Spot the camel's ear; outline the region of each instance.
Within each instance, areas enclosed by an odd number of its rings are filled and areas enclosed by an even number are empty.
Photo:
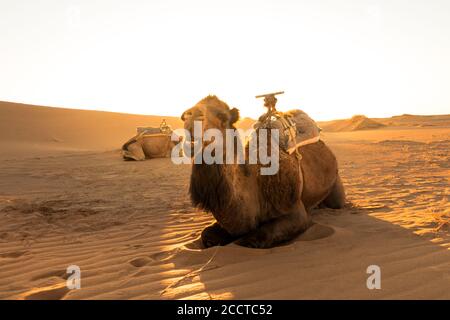
[[[239,110],[236,108],[234,108],[230,110],[230,124],[234,124],[235,122],[239,120],[240,115],[239,114]]]

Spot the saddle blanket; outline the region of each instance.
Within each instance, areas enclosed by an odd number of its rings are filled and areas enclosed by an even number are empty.
[[[315,143],[320,140],[320,132],[321,130],[313,119],[308,116],[304,111],[297,109],[282,113],[278,112],[275,117],[275,120],[271,120],[270,124],[271,128],[279,129],[280,135],[280,146],[290,154],[292,154],[298,148],[305,145]],[[259,121],[254,124],[254,128],[257,129],[263,127],[263,123]]]

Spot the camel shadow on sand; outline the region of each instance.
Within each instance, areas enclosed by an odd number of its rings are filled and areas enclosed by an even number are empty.
[[[313,214],[315,224],[306,231],[291,241],[270,249],[252,249],[232,244],[222,247],[202,248],[200,239],[189,242],[174,250],[163,252],[152,258],[165,263],[173,263],[175,269],[187,268],[191,271],[165,288],[160,294],[163,299],[185,298],[194,299],[308,299],[323,298],[327,299],[416,298],[420,297],[437,298],[449,298],[449,293],[445,291],[423,289],[437,282],[446,281],[449,285],[450,255],[449,250],[413,233],[412,231],[386,221],[373,217],[369,213],[389,211],[385,208],[374,209],[350,206],[341,210],[317,209]],[[367,277],[367,266],[379,265],[383,273],[382,290],[369,290],[366,285]]]

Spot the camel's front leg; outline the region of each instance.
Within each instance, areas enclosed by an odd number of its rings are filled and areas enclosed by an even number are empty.
[[[311,224],[311,219],[302,202],[290,213],[279,217],[265,223],[255,230],[240,238],[235,243],[246,247],[259,248],[270,248],[282,243],[290,240],[307,229]]]
[[[202,231],[201,238],[203,244],[206,249],[213,246],[223,246],[232,242],[237,239],[232,236],[216,222],[215,223],[207,227]]]

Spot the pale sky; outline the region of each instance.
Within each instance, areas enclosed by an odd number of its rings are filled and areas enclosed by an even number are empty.
[[[0,99],[34,104],[135,113],[178,116],[186,109],[208,94],[215,94],[232,106],[241,109],[241,115],[255,117],[263,112],[262,102],[255,99],[255,95],[284,89],[285,95],[279,98],[279,109],[301,108],[317,120],[344,118],[357,114],[378,117],[407,113],[416,114],[450,114],[450,0],[251,0],[126,0],[0,0]]]

